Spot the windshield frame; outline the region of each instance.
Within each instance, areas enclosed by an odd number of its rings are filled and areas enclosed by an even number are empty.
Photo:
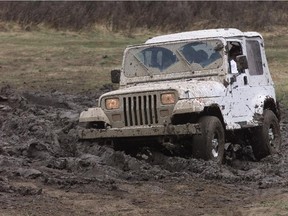
[[[157,43],[145,44],[140,45],[130,46],[125,49],[124,54],[122,65],[122,76],[124,76],[124,79],[121,79],[124,83],[145,82],[161,80],[174,79],[189,77],[200,77],[214,75],[223,74],[223,68],[226,64],[225,63],[226,55],[224,47],[226,46],[226,40],[223,38],[216,37],[218,38],[203,38],[195,40],[196,39],[186,40],[182,40],[170,42]],[[166,47],[173,46],[179,47],[175,49],[175,55],[177,56],[177,60],[183,65],[182,71],[173,71],[162,73],[149,70],[144,63],[140,66],[144,71],[145,67],[147,70],[142,72],[142,74],[138,74],[134,76],[127,76],[127,56],[131,50],[142,50],[147,49],[153,47]],[[202,42],[210,42],[216,41],[220,41],[222,47],[221,51],[221,57],[222,61],[219,67],[215,68],[211,68],[205,69],[201,68],[197,69],[191,67],[191,64],[189,64],[179,49],[184,46],[191,43]],[[141,64],[141,60],[131,52],[130,55],[134,56],[137,60],[139,64]]]

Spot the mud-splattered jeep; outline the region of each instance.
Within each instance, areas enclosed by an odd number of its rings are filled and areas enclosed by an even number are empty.
[[[241,143],[245,145],[251,145],[256,159],[260,159],[279,150],[281,143],[280,130],[279,126],[280,114],[276,100],[273,82],[270,75],[265,54],[263,38],[258,32],[242,32],[237,29],[213,29],[158,36],[148,40],[143,45],[127,47],[125,51],[121,70],[111,70],[111,78],[113,83],[120,83],[119,90],[109,92],[102,95],[99,99],[99,106],[88,110],[81,113],[79,121],[86,124],[86,128],[79,130],[79,138],[84,139],[111,139],[115,144],[142,143],[158,143],[169,146],[174,146],[188,144],[190,153],[195,157],[207,160],[211,159],[221,163],[224,157],[225,143]]]

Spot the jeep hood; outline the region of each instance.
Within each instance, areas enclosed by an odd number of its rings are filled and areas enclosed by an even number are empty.
[[[184,80],[186,81],[180,80],[182,81],[170,81],[158,82],[139,84],[125,88],[109,92],[100,97],[106,97],[118,95],[135,94],[142,92],[165,91],[173,90],[178,92],[179,99],[196,98],[200,98],[219,97],[224,96],[227,89],[222,83],[215,81],[210,81],[204,80],[206,81],[192,80]]]

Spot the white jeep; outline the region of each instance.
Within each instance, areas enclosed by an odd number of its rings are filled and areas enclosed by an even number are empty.
[[[189,142],[191,153],[194,157],[206,160],[212,159],[220,163],[223,162],[225,143],[241,142],[252,146],[255,157],[259,160],[264,157],[280,150],[281,140],[279,124],[280,114],[275,95],[274,85],[270,75],[265,53],[263,38],[258,32],[242,32],[237,29],[229,29],[216,29],[195,31],[159,36],[147,40],[145,44],[127,47],[124,54],[122,69],[111,71],[112,83],[120,83],[119,90],[109,92],[99,97],[99,106],[82,112],[79,119],[80,123],[85,123],[86,127],[79,130],[79,138],[84,139],[111,139],[115,144],[142,143],[172,145],[181,145]]]

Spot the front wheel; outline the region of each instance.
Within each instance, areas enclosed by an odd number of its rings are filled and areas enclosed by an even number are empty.
[[[264,119],[263,121],[263,125],[255,130],[254,137],[254,142],[252,143],[252,147],[254,155],[257,160],[259,160],[271,154],[273,154],[279,152],[281,145],[281,139],[280,128],[278,120],[275,114],[270,110],[265,110],[263,114]]]
[[[199,121],[200,128],[201,130],[201,134],[199,135],[195,135],[193,136],[192,145],[192,151],[193,157],[202,159],[207,160],[213,160],[220,164],[223,163],[224,153],[225,137],[225,133],[222,124],[218,118],[213,116],[203,116]]]

